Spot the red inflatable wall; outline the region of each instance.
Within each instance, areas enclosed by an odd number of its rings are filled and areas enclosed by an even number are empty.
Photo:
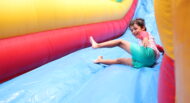
[[[175,75],[174,62],[170,57],[165,54],[163,57],[162,63],[161,65],[159,79],[158,94],[158,103],[175,103]]]

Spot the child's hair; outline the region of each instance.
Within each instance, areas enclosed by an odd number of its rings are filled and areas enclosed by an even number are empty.
[[[132,20],[129,25],[129,27],[134,26],[132,25],[136,24],[142,28],[145,28],[145,32],[146,30],[145,23],[144,19],[140,18],[135,18],[137,19]]]

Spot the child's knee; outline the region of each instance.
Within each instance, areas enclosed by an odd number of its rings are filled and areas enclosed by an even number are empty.
[[[121,43],[125,42],[123,41],[125,40],[119,39],[117,40]]]
[[[131,58],[125,59],[127,58],[119,58],[117,59],[116,59],[118,64],[124,64],[132,66],[132,59]]]
[[[118,39],[119,43],[119,47],[120,46],[124,45],[125,41],[121,39]]]
[[[116,62],[119,64],[123,64],[124,60],[122,58],[118,58],[117,60],[116,58]]]

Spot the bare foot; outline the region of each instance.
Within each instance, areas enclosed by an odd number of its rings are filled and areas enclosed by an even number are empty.
[[[90,42],[92,46],[92,48],[98,48],[98,43],[94,40],[92,36],[90,36],[89,40],[90,38]]]
[[[95,61],[94,59],[94,63],[100,63],[103,58],[103,56],[98,56],[98,57]]]

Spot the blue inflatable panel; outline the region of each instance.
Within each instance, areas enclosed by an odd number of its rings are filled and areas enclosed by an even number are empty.
[[[42,66],[34,70],[1,84],[0,85],[0,103],[157,103],[157,98],[158,78],[160,65],[162,57],[159,59],[157,65],[152,68],[144,68],[136,69],[129,66],[116,64],[114,65],[94,64],[92,61],[101,55],[106,59],[113,59],[121,57],[129,57],[131,56],[119,47],[109,48],[104,48],[94,49],[90,47],[75,52],[64,57]],[[147,28],[147,31],[151,33],[156,38],[156,42],[160,45],[160,41],[157,29],[154,15],[153,2],[152,0],[139,0],[136,12],[134,18],[140,17],[145,19]],[[122,37],[118,38],[127,40],[131,42],[136,42],[136,39],[132,35],[129,29],[125,33]]]
[[[122,65],[113,65],[99,72],[95,75],[89,80],[87,82],[77,94],[73,97],[70,99],[72,100],[67,103],[157,103],[157,82],[159,66],[154,67],[154,69],[149,68],[137,69],[133,69],[133,68]]]

